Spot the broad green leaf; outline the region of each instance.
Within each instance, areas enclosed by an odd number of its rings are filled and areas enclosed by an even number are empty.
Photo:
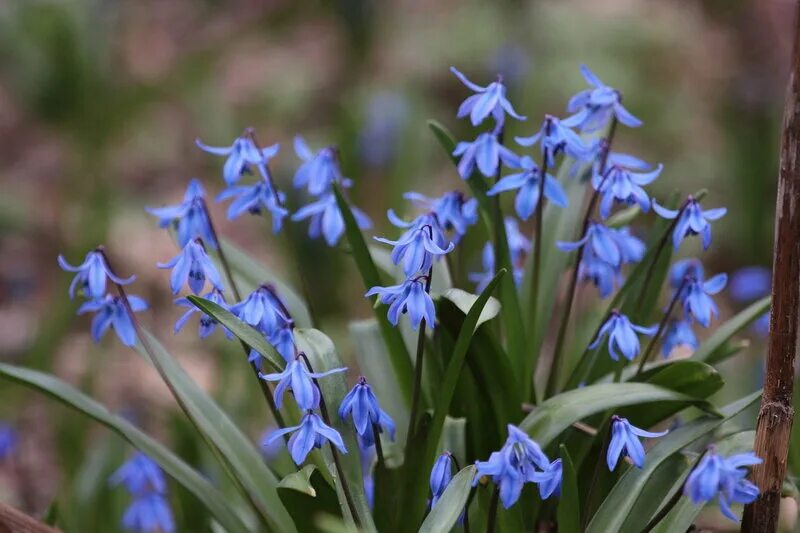
[[[341,419],[337,414],[337,410],[348,390],[345,373],[336,373],[320,379],[319,384],[321,395],[325,402],[330,425],[341,434],[348,452],[344,454],[339,453],[340,461],[349,491],[355,506],[358,520],[362,531],[375,531],[372,515],[364,493],[362,471],[357,442],[352,424]],[[344,366],[330,338],[317,329],[295,329],[295,340],[297,349],[306,354],[315,372],[324,372]],[[340,504],[344,517],[350,514],[343,492],[344,486],[335,467],[329,447],[325,446],[324,453],[330,471],[334,473],[337,490],[340,495]]]
[[[648,403],[667,402],[675,402],[685,405],[693,405],[705,410],[713,410],[712,406],[706,401],[659,386],[643,383],[613,383],[592,385],[562,393],[537,406],[521,423],[520,427],[543,447],[549,445],[560,434],[574,423],[594,414],[621,407]]]
[[[195,496],[208,509],[223,528],[232,532],[246,532],[250,530],[231,506],[236,502],[231,502],[206,479],[167,448],[147,435],[123,418],[113,414],[105,407],[72,386],[49,374],[16,366],[0,363],[0,376],[45,394],[73,409],[97,421],[120,435],[136,448],[158,463],[160,467],[178,483]]]
[[[589,524],[588,531],[593,532],[619,531],[628,516],[637,506],[637,500],[641,497],[643,488],[658,467],[671,456],[697,440],[710,434],[725,421],[737,415],[758,400],[761,394],[759,391],[729,405],[721,410],[722,417],[703,417],[672,431],[666,436],[656,439],[655,445],[648,451],[645,464],[641,470],[632,467],[628,468],[600,506]]]
[[[442,533],[450,531],[456,524],[468,500],[476,470],[475,465],[470,465],[459,472],[455,475],[434,507],[424,521],[419,529],[420,533]]]
[[[375,315],[390,356],[399,388],[403,392],[406,403],[410,408],[413,370],[410,357],[400,331],[390,323],[387,317],[387,305],[378,303],[374,306]],[[382,281],[360,229],[348,204],[337,186],[333,187],[339,209],[344,220],[346,236],[350,246],[354,260],[358,268],[366,289],[383,285]]]
[[[693,360],[705,361],[712,364],[719,361],[720,357],[724,352],[724,346],[733,336],[743,329],[748,326],[769,310],[771,297],[767,296],[752,304],[742,311],[716,328],[713,334],[699,346],[692,356]]]
[[[316,469],[316,465],[310,464],[305,466],[301,469],[286,476],[278,483],[278,488],[291,489],[316,498],[316,491],[311,483],[311,477]]]
[[[181,408],[193,423],[216,457],[225,467],[232,480],[243,492],[265,522],[271,527],[281,531],[296,531],[295,525],[277,493],[278,480],[264,462],[258,450],[225,413],[192,379],[178,363],[148,331],[142,330],[141,346],[165,382]]]
[[[227,239],[222,239],[222,246],[233,271],[243,277],[253,289],[264,283],[270,283],[274,285],[278,294],[292,316],[295,323],[298,327],[312,327],[312,321],[307,305],[294,289]]]
[[[560,454],[562,461],[562,482],[561,495],[558,502],[557,517],[558,531],[562,533],[581,533],[580,523],[581,507],[576,469],[566,447],[562,444],[560,447]]]
[[[447,299],[454,303],[466,316],[479,297],[479,296],[457,288],[446,290],[441,296]],[[490,297],[483,309],[479,318],[475,326],[475,330],[482,324],[496,317],[500,312],[501,307],[499,301],[493,297]]]

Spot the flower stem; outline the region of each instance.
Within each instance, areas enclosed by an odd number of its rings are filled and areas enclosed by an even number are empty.
[[[532,278],[530,300],[531,298],[531,311],[530,326],[532,331],[536,330],[538,315],[538,310],[537,299],[539,292],[540,277],[541,277],[543,229],[543,213],[545,204],[544,189],[548,166],[548,159],[545,154],[542,159],[542,167],[540,171],[540,181],[538,189],[539,194],[534,229],[534,250]],[[533,376],[525,376],[525,379],[529,379],[534,380]]]
[[[499,495],[499,488],[495,486],[491,497],[487,521],[487,526],[486,533],[494,533],[496,524],[496,516],[498,511]]]
[[[237,301],[241,301],[242,297],[234,280],[230,266],[223,249],[222,243],[219,238],[209,210],[204,198],[200,198],[200,202],[206,218],[211,236],[217,246],[217,250],[220,262],[222,266],[231,289]]]
[[[387,469],[385,468],[385,460],[383,452],[382,445],[380,438],[380,433],[378,424],[373,423],[372,426],[373,436],[375,444],[377,460],[378,467],[383,470]]]
[[[684,278],[681,284],[673,296],[660,322],[657,330],[655,334],[651,339],[642,355],[636,374],[637,378],[641,374],[646,363],[657,342],[663,333],[667,325],[668,321],[681,294],[686,285],[688,278]]]
[[[416,353],[414,371],[414,378],[412,392],[412,400],[405,446],[406,453],[416,430],[416,422],[418,415],[420,401],[423,369],[423,359],[425,338],[426,326],[426,320],[423,318],[420,324]],[[427,275],[425,291],[429,295],[432,281],[433,266],[431,265]]]
[[[604,428],[603,443],[600,452],[596,467],[593,472],[581,517],[581,530],[584,531],[588,522],[591,509],[593,495],[599,476],[600,471],[606,463],[605,458],[610,441],[611,433],[611,423],[610,414],[607,413],[604,417],[607,421],[603,424]]]

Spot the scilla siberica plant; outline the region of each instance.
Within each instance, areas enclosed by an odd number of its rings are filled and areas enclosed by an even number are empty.
[[[728,421],[757,400],[757,392],[721,408],[708,400],[723,384],[713,365],[733,355],[728,337],[767,310],[768,302],[757,302],[729,327],[701,342],[696,332],[720,319],[715,299],[726,284],[725,274],[707,275],[699,258],[670,263],[673,252],[688,246],[705,250],[712,244],[712,225],[726,210],[706,207],[705,192],[655,199],[647,188],[665,169],[618,150],[622,129],[642,126],[617,89],[605,84],[585,66],[580,69],[589,86],[570,99],[565,117],[548,114],[539,122],[517,113],[502,78],[482,86],[451,68],[469,92],[455,115],[479,130],[460,143],[438,122],[428,124],[453,164],[450,176],[454,189],[439,196],[408,191],[406,214],[389,210],[386,233],[364,237],[373,222],[347,198],[359,181],[343,176],[340,150],[330,145],[315,150],[299,135],[294,142],[296,173],[276,179],[270,163],[281,155],[279,144],[262,145],[251,127],[225,147],[197,146],[222,160],[219,201],[228,201],[228,218],[264,214],[275,233],[291,234],[286,224],[303,224],[311,237],[346,249],[353,258],[375,317],[358,325],[357,362],[360,378],[342,363],[330,338],[318,330],[303,297],[218,235],[201,181],[191,180],[181,203],[147,209],[175,239],[176,256],[158,267],[171,270],[163,288],[178,296],[176,332],[198,316],[200,338],[212,338],[218,328],[241,345],[240,364],[249,366],[259,397],[270,411],[275,429],[264,438],[265,454],[191,378],[143,325],[147,303],[127,292],[134,280],[115,268],[112,251],[100,246],[75,267],[59,256],[60,267],[76,274],[68,293],[85,299],[79,313],[94,313],[91,332],[97,342],[108,329],[152,363],[209,451],[208,477],[125,420],[108,413],[74,389],[26,369],[3,367],[2,374],[46,391],[114,429],[140,450],[112,479],[129,490],[133,502],[121,521],[130,531],[179,531],[181,516],[171,512],[167,486],[175,482],[194,495],[217,525],[226,531],[294,531],[343,525],[365,531],[506,530],[610,531],[690,528],[703,502],[717,501],[727,518],[738,520],[732,505],[753,501],[759,490],[747,480],[749,466],[760,461],[749,452],[753,433],[737,431]],[[289,180],[308,201],[298,207],[278,186]],[[690,358],[672,358],[676,351],[694,352]],[[679,414],[694,407],[690,423]],[[291,460],[274,450],[284,445]],[[293,489],[306,498],[287,497]]]

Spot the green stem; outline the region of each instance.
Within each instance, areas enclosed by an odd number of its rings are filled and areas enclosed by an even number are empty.
[[[492,495],[489,508],[487,522],[487,533],[494,533],[496,524],[496,516],[498,511],[499,493],[499,488],[495,486]]]
[[[599,473],[603,468],[603,466],[606,462],[606,455],[611,435],[610,426],[610,415],[607,414],[603,416],[608,422],[604,424],[605,429],[605,433],[603,437],[603,442],[597,463],[597,467],[594,470],[590,483],[581,517],[581,530],[585,531],[589,520],[589,513],[591,512],[592,498],[599,477]]]
[[[686,277],[681,284],[676,290],[671,300],[669,305],[660,322],[657,331],[648,344],[642,356],[635,376],[639,376],[642,372],[645,365],[651,354],[657,342],[663,333],[667,325],[669,319],[673,311],[688,280]]]
[[[538,190],[539,198],[536,213],[534,232],[534,247],[533,268],[530,299],[531,299],[531,314],[530,323],[531,331],[535,331],[537,326],[538,314],[538,304],[537,300],[539,292],[540,277],[541,277],[543,229],[543,215],[545,203],[544,192],[545,178],[546,180],[548,165],[548,160],[545,154],[542,159],[542,167],[540,171],[540,181]],[[534,376],[529,376],[532,381]],[[524,379],[528,379],[527,375]]]

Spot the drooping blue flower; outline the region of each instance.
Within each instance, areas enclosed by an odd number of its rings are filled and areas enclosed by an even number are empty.
[[[518,221],[510,216],[504,218],[504,226],[506,233],[512,264],[516,267],[521,267],[526,255],[531,251],[532,247],[531,240],[526,237],[519,229]]]
[[[292,458],[297,465],[302,464],[310,451],[314,448],[321,448],[325,441],[329,442],[343,453],[348,453],[341,436],[334,428],[327,426],[317,414],[309,410],[303,417],[300,424],[296,426],[284,428],[275,432],[267,439],[266,445],[289,433],[294,433],[289,440],[288,447]]]
[[[604,84],[586,65],[581,65],[580,70],[587,83],[593,87],[582,91],[572,97],[568,103],[567,112],[574,113],[568,120],[575,126],[585,132],[595,131],[607,125],[613,115],[621,123],[629,127],[636,127],[641,126],[642,122],[623,107],[621,103],[621,95],[619,91]]]
[[[458,109],[457,117],[462,118],[469,115],[473,126],[477,126],[491,114],[500,127],[504,122],[506,113],[518,120],[525,120],[526,118],[516,113],[511,104],[506,97],[506,88],[503,84],[501,79],[491,83],[484,88],[472,82],[462,73],[454,67],[450,67],[451,72],[470,89],[476,93],[465,100]]]
[[[293,332],[294,328],[294,321],[278,316],[279,325],[268,337],[268,341],[283,358],[289,363],[294,357],[296,352]]]
[[[195,312],[200,312],[199,327],[199,338],[204,339],[211,335],[215,330],[218,324],[217,320],[201,311],[186,298],[179,298],[173,303],[189,309],[179,318],[174,327],[175,333],[178,333],[184,326]],[[211,301],[224,308],[229,309],[226,303],[222,292],[217,289],[213,289],[201,297]],[[233,335],[228,329],[223,327],[224,332],[228,339],[232,339]]]
[[[322,148],[315,154],[308,146],[303,138],[297,134],[294,140],[294,148],[297,155],[303,162],[294,175],[294,188],[307,187],[309,194],[317,196],[330,191],[332,184],[337,183],[346,188],[350,186],[351,182],[342,176],[335,148],[331,146]]]
[[[663,341],[662,348],[662,356],[668,357],[676,347],[686,346],[692,349],[693,352],[699,346],[699,342],[691,326],[691,322],[685,318],[678,320],[671,320],[666,330]]]
[[[727,274],[719,274],[705,281],[702,277],[691,276],[687,276],[679,297],[685,312],[706,328],[710,327],[711,317],[719,318],[719,311],[711,296],[716,294],[723,290],[727,282]]]
[[[153,492],[161,494],[166,494],[166,488],[167,488],[165,476],[162,470],[156,462],[142,452],[136,452],[117,470],[109,477],[109,482],[112,486],[123,485],[127,491],[136,496]]]
[[[406,276],[410,276],[419,271],[426,272],[431,268],[434,259],[444,255],[453,250],[454,246],[453,242],[448,242],[437,219],[434,214],[421,215],[411,222],[406,222],[395,215],[393,211],[389,209],[388,216],[393,225],[407,230],[395,241],[380,237],[372,237],[377,241],[394,246],[391,256],[392,261],[396,264],[403,262],[403,270]]]
[[[311,410],[317,408],[319,404],[320,394],[318,388],[314,383],[314,379],[319,379],[336,373],[345,372],[347,368],[336,368],[323,372],[310,372],[304,363],[301,357],[297,357],[286,365],[285,370],[279,373],[260,374],[261,379],[268,381],[279,381],[274,391],[275,404],[278,409],[282,408],[283,395],[287,389],[291,389],[297,404],[302,410]]]
[[[595,255],[603,261],[614,267],[618,267],[622,262],[623,254],[619,244],[619,235],[601,223],[591,222],[587,227],[585,235],[579,240],[575,242],[570,242],[558,241],[556,246],[563,251],[571,251],[579,249],[585,245],[592,250]]]
[[[696,505],[702,502],[708,502],[717,497],[720,509],[724,515],[735,522],[739,521],[730,506],[734,503],[746,504],[755,501],[760,493],[757,486],[745,479],[748,473],[746,467],[762,463],[762,459],[758,457],[752,452],[733,455],[727,458],[721,457],[712,446],[688,477],[684,487],[684,493]]]
[[[511,166],[517,165],[518,156],[509,149],[501,144],[496,133],[490,132],[480,133],[474,141],[470,142],[463,141],[458,143],[452,155],[460,157],[457,167],[458,172],[462,179],[467,179],[474,173],[476,168],[486,177],[492,177],[497,174],[501,163]]]
[[[729,291],[731,297],[734,301],[745,303],[753,301],[770,293],[772,273],[768,268],[757,266],[750,266],[741,269],[732,274],[730,282]]]
[[[726,214],[727,208],[715,208],[704,211],[697,200],[689,196],[684,206],[679,210],[670,210],[653,201],[653,209],[661,216],[668,219],[677,219],[673,233],[673,243],[675,250],[679,248],[681,242],[686,236],[701,235],[703,247],[707,249],[711,243],[711,228],[709,221],[717,220]]]
[[[562,463],[562,459],[558,458],[552,462],[541,472],[534,472],[531,477],[531,481],[538,484],[540,495],[543,500],[547,500],[553,493],[556,497],[560,497],[561,493],[563,473]]]
[[[430,508],[432,509],[442,495],[452,479],[452,474],[453,460],[450,452],[445,452],[439,456],[435,462],[430,475],[429,484],[431,492]]]
[[[198,147],[210,154],[222,156],[227,156],[223,169],[223,178],[228,185],[233,185],[238,182],[242,174],[251,173],[251,166],[256,166],[264,177],[268,176],[267,162],[278,153],[280,147],[277,143],[259,150],[249,132],[233,141],[233,145],[226,147],[214,147],[206,145],[198,139],[195,141]]]
[[[107,278],[120,285],[126,285],[135,281],[136,277],[132,275],[128,278],[121,278],[115,275],[109,267],[102,252],[96,249],[87,253],[83,262],[76,266],[70,265],[62,255],[58,255],[58,264],[65,271],[78,273],[70,284],[69,291],[70,298],[74,298],[77,289],[90,299],[99,299],[105,295]]]
[[[562,153],[576,160],[586,160],[592,155],[592,151],[584,143],[578,135],[571,129],[572,125],[566,120],[561,120],[551,115],[546,115],[539,132],[530,137],[515,137],[516,142],[522,146],[532,146],[538,143],[546,168],[554,167],[556,157]]]
[[[270,438],[274,432],[279,429],[275,426],[268,426],[262,433],[259,441],[262,457],[267,460],[275,459],[283,449],[282,443],[277,440],[270,440]]]
[[[523,235],[519,228],[517,221],[512,217],[506,217],[504,222],[513,271],[513,277],[517,286],[521,285],[524,275],[524,264],[526,255],[530,252],[532,245],[531,241]],[[482,260],[483,272],[468,273],[468,279],[477,285],[476,291],[481,293],[496,274],[493,243],[487,241],[482,251]]]
[[[335,195],[331,192],[323,195],[318,200],[301,208],[290,217],[294,221],[299,221],[310,218],[309,235],[312,239],[322,236],[330,247],[337,244],[344,232],[345,226],[343,217],[336,201]],[[367,215],[359,209],[351,206],[352,212],[360,229],[369,229],[372,225],[371,221]]]
[[[649,432],[633,426],[627,419],[614,415],[611,424],[611,438],[608,447],[606,459],[609,470],[613,471],[621,457],[629,457],[635,466],[640,469],[643,468],[645,459],[645,451],[638,437],[653,438],[660,437],[666,435],[669,431],[657,432]]]
[[[604,174],[595,173],[592,178],[592,185],[602,196],[600,204],[600,213],[603,220],[609,217],[614,200],[627,204],[638,204],[643,212],[648,212],[651,205],[651,199],[643,188],[657,178],[664,167],[660,164],[654,169],[647,172],[635,172],[618,163],[607,165],[607,167]]]
[[[353,424],[365,447],[375,444],[373,427],[380,433],[385,430],[393,441],[395,436],[395,425],[391,417],[380,408],[378,401],[366,379],[362,376],[356,384],[343,399],[338,411],[340,418],[345,421],[348,416],[352,417]]]
[[[258,216],[264,208],[272,214],[272,227],[273,233],[278,233],[281,229],[283,220],[288,214],[288,210],[283,207],[285,200],[285,194],[280,191],[275,192],[266,180],[260,180],[254,184],[243,186],[232,186],[224,190],[217,196],[216,200],[221,201],[232,198],[236,198],[228,207],[227,215],[228,219],[233,220],[247,212]]]
[[[10,425],[0,421],[0,461],[7,459],[15,453],[17,449],[19,440],[17,431]]]
[[[173,533],[176,529],[174,519],[168,501],[161,493],[149,493],[134,498],[127,508],[122,519],[122,525],[125,530],[137,533]]]
[[[617,228],[608,228],[609,234],[616,244],[620,252],[620,258],[622,264],[636,263],[642,260],[646,251],[646,244],[640,239],[632,234],[629,226]]]
[[[526,156],[519,159],[519,167],[523,172],[506,175],[501,179],[487,192],[487,196],[493,196],[505,191],[518,190],[515,200],[515,208],[517,213],[523,220],[527,220],[535,211],[539,201],[539,194],[540,182],[542,174],[541,170],[530,157]],[[559,182],[551,175],[547,173],[544,183],[544,195],[552,203],[563,208],[567,207],[568,199]]]
[[[85,302],[78,310],[78,315],[90,312],[96,313],[91,323],[91,334],[94,341],[98,342],[109,327],[113,328],[121,342],[127,346],[134,346],[136,342],[136,329],[121,298],[109,294],[102,298]],[[147,302],[138,296],[128,295],[128,300],[132,310],[136,312],[145,311],[148,307]]]
[[[200,294],[205,285],[206,278],[216,290],[223,290],[221,278],[217,269],[207,254],[203,245],[198,239],[188,242],[179,254],[166,263],[158,263],[158,268],[165,269],[172,269],[170,284],[173,294],[179,293],[184,284],[188,284],[191,291],[195,294]]]
[[[393,325],[397,325],[401,313],[408,313],[412,328],[415,332],[424,318],[428,328],[435,328],[435,307],[432,299],[425,289],[427,276],[418,276],[404,280],[403,284],[385,287],[374,286],[364,295],[368,297],[374,295],[379,295],[380,303],[389,304],[388,319]]]
[[[365,448],[359,445],[358,449],[362,472],[362,480],[364,488],[364,491],[368,506],[372,510],[374,507],[375,483],[375,478],[373,470],[373,464],[377,455],[377,453],[374,447]]]
[[[267,285],[262,285],[246,297],[243,301],[231,306],[230,311],[240,319],[268,336],[282,326],[284,322],[290,319],[283,310],[283,305],[271,289]]]
[[[640,343],[636,332],[651,336],[657,331],[657,326],[646,327],[632,324],[628,317],[616,310],[613,310],[606,322],[602,325],[595,339],[589,346],[590,350],[596,348],[604,338],[608,337],[608,348],[609,354],[613,360],[618,361],[620,354],[628,360],[632,360],[640,353]]]
[[[440,198],[430,198],[415,192],[408,192],[403,195],[405,199],[409,200],[416,206],[435,214],[437,219],[445,231],[451,230],[455,233],[453,241],[457,242],[465,235],[468,227],[478,221],[477,200],[473,198],[467,200],[461,191],[451,191],[443,194]]]
[[[146,207],[145,210],[150,214],[159,218],[159,227],[165,228],[171,225],[175,227],[178,245],[182,248],[190,241],[196,238],[200,238],[208,245],[216,249],[217,245],[214,239],[208,215],[204,206],[204,200],[205,192],[200,182],[196,179],[191,179],[181,203],[157,208]]]
[[[579,279],[591,281],[598,289],[601,298],[607,298],[622,281],[622,276],[618,268],[602,260],[593,252],[591,247],[586,247],[583,252],[579,269]]]

